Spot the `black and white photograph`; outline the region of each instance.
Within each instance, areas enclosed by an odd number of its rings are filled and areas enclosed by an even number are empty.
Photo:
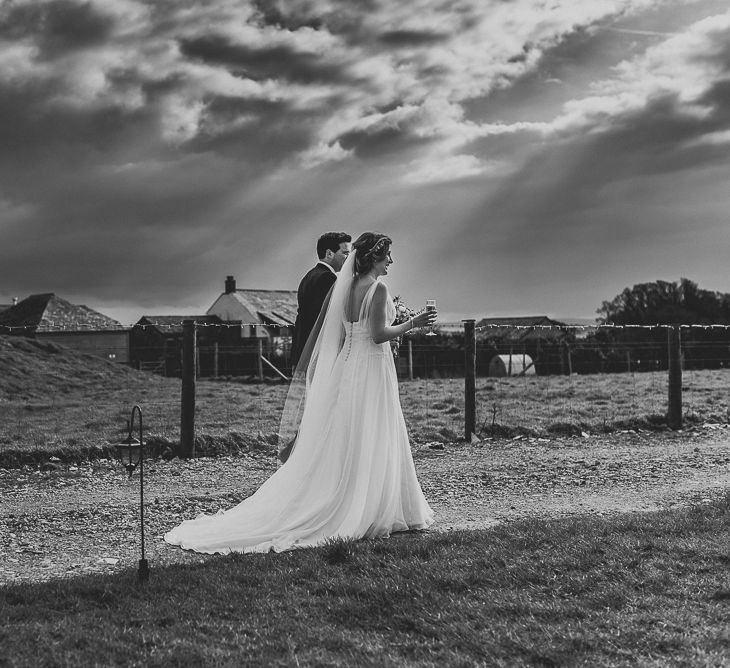
[[[0,0],[0,666],[282,666],[707,667],[730,666],[730,7],[719,0]]]

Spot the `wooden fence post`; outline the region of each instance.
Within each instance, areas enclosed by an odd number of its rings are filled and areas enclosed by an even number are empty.
[[[183,323],[182,375],[180,456],[184,458],[192,458],[195,454],[195,392],[196,370],[196,326],[194,320],[186,319]]]
[[[465,358],[465,441],[470,442],[476,429],[476,414],[475,387],[476,365],[475,324],[475,319],[463,320],[464,328]]]
[[[408,339],[408,377],[411,382],[414,378],[413,371],[413,344],[412,339]]]
[[[572,359],[572,351],[569,345],[566,346],[567,354],[567,372],[568,376],[572,376],[573,372]]]
[[[219,373],[218,369],[219,351],[219,345],[217,341],[213,345],[213,377],[218,378]]]
[[[560,345],[559,351],[560,357],[560,367],[561,375],[571,375],[572,371],[572,362],[570,350],[568,343],[566,341],[562,341]]]
[[[675,430],[682,428],[682,378],[681,355],[681,344],[680,329],[678,325],[668,327],[668,404],[667,423],[670,428]]]
[[[263,361],[263,339],[259,338],[258,341],[258,373],[259,381],[263,382],[264,378]]]

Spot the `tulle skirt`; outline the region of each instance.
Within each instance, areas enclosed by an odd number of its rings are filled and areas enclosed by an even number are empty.
[[[435,519],[418,483],[400,403],[396,373],[389,344],[373,344],[365,332],[350,334],[335,364],[330,383],[305,409],[295,448],[289,459],[251,496],[229,510],[185,521],[164,536],[168,543],[204,553],[255,552],[283,551],[295,548],[319,545],[332,538],[364,538],[387,537],[391,532],[428,528]]]

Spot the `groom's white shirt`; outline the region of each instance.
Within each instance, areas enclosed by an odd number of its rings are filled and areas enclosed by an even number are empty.
[[[323,265],[326,267],[336,275],[337,273],[332,267],[332,266],[325,262],[321,260],[320,260],[316,263],[319,264]]]

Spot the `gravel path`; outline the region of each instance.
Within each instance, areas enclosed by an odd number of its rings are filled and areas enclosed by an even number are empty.
[[[577,438],[486,440],[476,444],[428,444],[417,447],[414,456],[422,487],[437,516],[436,531],[485,527],[529,517],[553,518],[586,514],[607,514],[660,509],[710,499],[730,489],[730,429],[724,425],[707,425],[694,431],[654,433],[634,432]],[[136,566],[139,555],[139,477],[129,479],[118,464],[104,461],[80,466],[62,466],[49,472],[30,469],[0,470],[0,584],[22,581],[39,581],[85,573],[112,571]],[[266,453],[253,453],[244,457],[149,462],[145,474],[146,554],[152,569],[174,562],[198,562],[215,557],[193,554],[165,545],[162,534],[183,519],[229,507],[252,493],[276,469],[277,461]]]

